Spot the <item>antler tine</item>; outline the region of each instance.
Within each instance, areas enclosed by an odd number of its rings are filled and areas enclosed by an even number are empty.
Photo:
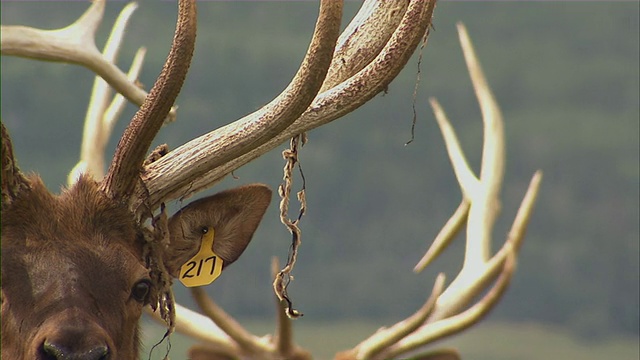
[[[276,303],[276,326],[275,335],[276,347],[280,354],[288,354],[294,346],[292,328],[292,320],[287,315],[286,306],[283,306],[284,301],[280,300],[277,296],[273,296]],[[271,278],[275,279],[280,270],[280,266],[278,258],[274,256],[272,258],[270,270]]]
[[[522,240],[535,203],[541,179],[541,172],[537,171],[534,176],[523,200],[505,245],[494,258],[494,264],[499,264],[498,280],[482,299],[468,309],[458,314],[432,322],[429,316],[436,300],[441,296],[444,279],[443,277],[437,279],[432,294],[423,307],[410,317],[388,329],[381,330],[359,345],[352,351],[357,354],[352,358],[363,359],[394,358],[442,338],[463,331],[479,321],[494,307],[507,288],[515,268],[517,252],[517,247]],[[493,274],[486,273],[485,279],[494,279]],[[481,291],[485,286],[481,286],[477,292]],[[413,320],[413,325],[409,323]],[[498,256],[501,260],[497,261]]]
[[[542,171],[537,171],[532,178],[526,193],[522,201],[504,246],[490,261],[489,267],[495,271],[487,271],[479,282],[480,286],[475,287],[476,294],[482,291],[485,287],[484,283],[490,282],[497,276],[498,278],[493,286],[482,299],[468,309],[459,314],[437,320],[433,320],[431,316],[424,325],[414,333],[406,337],[386,350],[383,354],[385,358],[390,358],[409,352],[434,341],[459,332],[471,326],[481,320],[496,304],[508,286],[515,268],[518,247],[524,238],[527,226],[532,214],[542,177]]]
[[[147,171],[143,176],[146,189],[138,188],[135,194],[142,195],[148,191],[148,205],[155,209],[161,202],[180,197],[186,197],[211,185],[236,169],[274,148],[291,137],[332,121],[356,109],[385,88],[395,77],[404,66],[427,31],[435,5],[435,1],[412,0],[408,5],[399,23],[395,22],[395,17],[383,17],[378,21],[366,20],[367,26],[373,27],[370,34],[385,45],[377,55],[370,53],[368,58],[360,58],[359,46],[347,51],[343,48],[342,59],[334,57],[334,64],[357,62],[364,65],[351,68],[354,73],[336,71],[328,81],[332,83],[341,81],[343,77],[347,79],[318,95],[304,113],[290,126],[262,145],[236,158],[210,170],[196,178],[194,169],[201,165],[191,162],[178,168],[175,164],[184,163],[185,157],[180,152],[188,153],[200,147],[202,151],[208,151],[208,141],[218,130],[190,142],[175,150],[147,167]],[[398,2],[382,2],[380,6],[395,7],[399,7]],[[138,212],[142,210],[140,206],[134,206]],[[365,21],[361,15],[356,21]],[[383,34],[392,34],[390,37]]]
[[[433,323],[429,323],[423,326],[413,333],[389,347],[382,353],[380,358],[392,358],[416,349],[424,345],[461,331],[468,328],[479,321],[482,318],[492,309],[502,296],[507,288],[514,270],[515,270],[516,258],[515,252],[510,249],[507,253],[500,275],[495,284],[485,295],[481,300],[468,309],[461,313]]]
[[[101,77],[119,93],[136,105],[141,106],[147,95],[145,91],[129,81],[124,73],[98,51],[95,42],[95,32],[102,19],[106,0],[95,0],[89,8],[76,22],[65,28],[54,30],[44,30],[21,26],[0,26],[0,54],[29,58],[39,60],[70,63],[81,65],[89,69]],[[175,120],[175,108],[169,114],[169,121]]]
[[[443,252],[463,227],[468,217],[470,203],[467,199],[463,198],[460,204],[452,216],[446,223],[436,237],[426,253],[414,268],[415,273],[421,272],[425,268]]]
[[[429,100],[434,112],[435,117],[441,130],[452,166],[457,179],[460,185],[463,197],[460,204],[454,213],[439,233],[430,247],[423,257],[414,268],[415,273],[421,271],[438,256],[442,253],[462,228],[463,222],[468,220],[469,211],[471,207],[471,198],[472,194],[477,194],[481,185],[479,180],[472,171],[464,154],[458,140],[454,130],[444,111],[438,101],[434,98],[430,98]]]
[[[129,201],[145,155],[153,139],[159,130],[163,122],[179,93],[186,76],[194,50],[196,33],[196,7],[195,0],[180,0],[176,29],[171,49],[162,71],[140,109],[136,113],[120,140],[107,174],[101,185],[102,189],[112,198],[121,198],[125,203]]]
[[[337,358],[352,359],[371,359],[386,351],[391,346],[395,343],[416,330],[424,323],[434,307],[437,299],[441,294],[444,289],[445,275],[441,272],[436,279],[431,293],[421,308],[408,318],[396,324],[389,328],[382,328],[351,350],[349,350],[337,356]]]
[[[103,179],[105,168],[104,154],[106,146],[114,125],[126,105],[126,100],[120,93],[116,93],[115,97],[110,101],[112,92],[107,82],[101,76],[95,76],[90,102],[85,117],[80,156],[80,160],[69,173],[67,181],[69,186],[75,182],[82,173],[90,174],[97,179]],[[137,3],[130,3],[125,6],[116,20],[103,50],[103,56],[109,62],[114,63],[119,52],[127,24],[133,13],[138,7]],[[135,55],[130,69],[127,75],[129,82],[134,83],[140,73],[146,52],[146,48],[139,48]]]

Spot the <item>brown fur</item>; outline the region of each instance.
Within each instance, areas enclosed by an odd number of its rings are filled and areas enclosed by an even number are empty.
[[[58,350],[85,359],[135,359],[138,355],[138,320],[147,301],[137,301],[131,292],[138,282],[151,280],[142,258],[143,244],[141,233],[128,209],[117,202],[109,199],[98,189],[98,183],[84,176],[75,185],[58,196],[51,195],[38,177],[31,177],[29,190],[22,191],[2,213],[2,359],[46,359],[46,344],[55,344],[54,351],[49,349],[49,354]],[[174,271],[194,254],[200,246],[201,237],[181,234],[196,234],[200,226],[216,226],[216,249],[230,263],[236,260],[248,243],[270,201],[271,191],[263,185],[251,185],[199,200],[189,205],[170,221],[171,242],[166,251],[166,261]],[[89,356],[101,351],[109,352],[103,357]],[[180,230],[178,234],[173,233],[178,223]]]
[[[269,204],[272,191],[265,186],[251,185],[224,191],[209,197],[194,201],[175,214],[169,222],[169,228],[173,250],[172,255],[166,258],[166,265],[172,275],[176,276],[180,266],[185,262],[175,261],[182,258],[191,258],[198,251],[191,245],[202,236],[201,228],[210,227],[215,230],[213,251],[224,260],[223,268],[236,261],[245,249],[249,242]],[[253,211],[246,211],[247,207]]]
[[[110,201],[97,190],[97,183],[87,178],[81,178],[77,185],[58,196],[50,195],[39,178],[31,178],[31,189],[22,193],[7,210],[2,211],[2,358],[18,359],[23,358],[36,359],[42,356],[42,344],[45,339],[58,339],[62,346],[83,350],[106,345],[114,358],[125,358],[124,354],[136,354],[138,346],[138,321],[143,305],[130,297],[131,286],[140,279],[149,276],[141,261],[142,249],[133,219],[127,210]],[[92,335],[83,337],[84,332]]]

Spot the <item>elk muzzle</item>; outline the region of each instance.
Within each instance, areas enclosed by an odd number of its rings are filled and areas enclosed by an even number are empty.
[[[31,349],[36,354],[32,358],[40,360],[107,360],[115,358],[113,352],[114,346],[110,342],[108,334],[86,314],[76,309],[69,309],[58,314],[47,320],[39,330]]]

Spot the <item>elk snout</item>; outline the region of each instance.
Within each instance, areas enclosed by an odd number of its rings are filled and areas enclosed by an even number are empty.
[[[59,342],[51,341],[47,339],[43,344],[40,352],[43,356],[43,360],[108,360],[110,352],[108,347],[104,344],[88,344],[79,348],[74,344],[66,344]]]
[[[58,316],[47,321],[45,325],[41,327],[40,332],[39,341],[35,344],[37,348],[37,360],[111,360],[115,357],[107,335],[100,327],[88,320],[77,317],[70,319],[62,319]]]

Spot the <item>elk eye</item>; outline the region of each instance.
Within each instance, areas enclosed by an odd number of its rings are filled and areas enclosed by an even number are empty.
[[[147,301],[151,288],[151,283],[149,279],[144,279],[137,282],[133,287],[131,292],[131,296],[137,301],[143,303]]]

